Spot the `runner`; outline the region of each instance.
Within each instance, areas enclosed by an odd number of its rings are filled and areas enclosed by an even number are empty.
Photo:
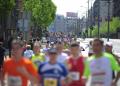
[[[71,51],[68,49],[64,49],[63,52],[67,54],[69,57],[71,55]]]
[[[113,53],[113,46],[112,42],[107,42],[105,46],[105,51],[108,53],[112,54],[120,66],[120,64],[119,57]],[[114,71],[113,71],[112,75],[113,79],[115,79],[116,83],[119,79],[119,77],[115,78],[115,77],[116,75]],[[117,74],[118,77],[120,75],[120,71],[118,74],[117,72],[118,76]]]
[[[38,70],[39,74],[42,78],[41,83],[42,81],[42,86],[63,86],[65,84],[65,80],[67,76],[68,72],[64,65],[60,63],[59,63],[56,61],[57,57],[57,50],[54,48],[52,48],[48,50],[50,60],[48,61],[50,62],[46,62],[40,65]]]
[[[64,46],[65,45],[61,42],[57,42],[56,46],[58,53],[57,61],[61,63],[66,64],[67,58],[68,60],[68,55],[67,54],[63,52]]]
[[[113,80],[112,82],[112,71],[116,71],[119,72],[120,70],[120,68],[117,62],[114,57],[110,54],[106,53],[103,52],[103,41],[99,39],[94,39],[93,43],[93,47],[94,55],[92,57],[88,58],[88,62],[86,63],[86,67],[87,67],[84,74],[87,78],[90,78],[89,76],[91,76],[90,84],[90,86],[116,86],[116,84],[117,82]]]
[[[23,50],[23,42],[20,40],[13,40],[12,43],[12,52],[11,50],[12,57],[4,62],[3,71],[4,69],[5,78],[2,80],[7,80],[7,86],[27,86],[28,82],[29,79],[33,85],[34,84],[37,83],[38,77],[37,71],[34,67],[31,61],[27,59],[22,56]],[[4,86],[4,83],[1,85]]]
[[[44,54],[40,52],[40,43],[39,42],[35,42],[33,48],[34,54],[31,59],[34,64],[34,65],[37,69],[39,65],[43,62],[45,62],[46,59],[45,58]]]
[[[113,53],[113,46],[112,42],[107,42],[105,46],[105,50],[106,52],[111,54],[115,57],[116,61],[120,64],[119,57]]]
[[[88,55],[89,57],[93,55],[94,53],[92,47],[92,42],[91,40],[89,44],[88,47],[89,45],[89,50]]]
[[[83,81],[82,76],[83,78],[84,69],[85,65],[84,67],[84,59],[82,55],[81,55],[79,51],[80,51],[80,47],[78,43],[74,43],[72,44],[71,45],[71,49],[70,47],[71,53],[71,55],[69,59],[68,60],[68,68],[70,73],[69,73],[72,80],[70,84],[67,86],[85,86],[85,83]]]
[[[31,45],[27,45],[26,48],[25,52],[24,53],[24,57],[29,58],[27,59],[31,59],[31,58],[33,55],[33,51],[31,49]]]

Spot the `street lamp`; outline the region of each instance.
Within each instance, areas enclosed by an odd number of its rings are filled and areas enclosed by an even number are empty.
[[[108,3],[108,7],[107,11],[108,11],[107,19],[108,23],[107,36],[107,41],[109,41],[110,31],[110,4],[111,0],[101,0],[107,2]],[[99,7],[100,7],[100,6],[99,5]],[[100,0],[99,0],[99,1],[100,1]]]
[[[110,30],[110,0],[108,0],[108,32],[107,37],[107,41],[109,41],[109,38],[110,34],[109,36]]]
[[[100,38],[100,0],[98,0],[98,38]]]

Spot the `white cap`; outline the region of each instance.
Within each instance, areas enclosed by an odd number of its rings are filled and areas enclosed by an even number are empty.
[[[108,42],[105,44],[112,47],[113,46],[112,42]]]

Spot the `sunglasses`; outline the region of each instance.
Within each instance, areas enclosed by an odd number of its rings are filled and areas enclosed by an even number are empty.
[[[54,52],[51,52],[48,54],[53,55],[58,54]]]

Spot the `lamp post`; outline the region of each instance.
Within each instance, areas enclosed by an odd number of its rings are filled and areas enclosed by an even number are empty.
[[[110,0],[108,0],[108,32],[107,37],[107,41],[109,41],[110,31]]]
[[[100,0],[98,0],[98,38],[100,38]]]
[[[93,25],[93,0],[91,0],[91,5],[90,9],[91,7],[90,12],[90,36],[92,39],[92,35]]]

